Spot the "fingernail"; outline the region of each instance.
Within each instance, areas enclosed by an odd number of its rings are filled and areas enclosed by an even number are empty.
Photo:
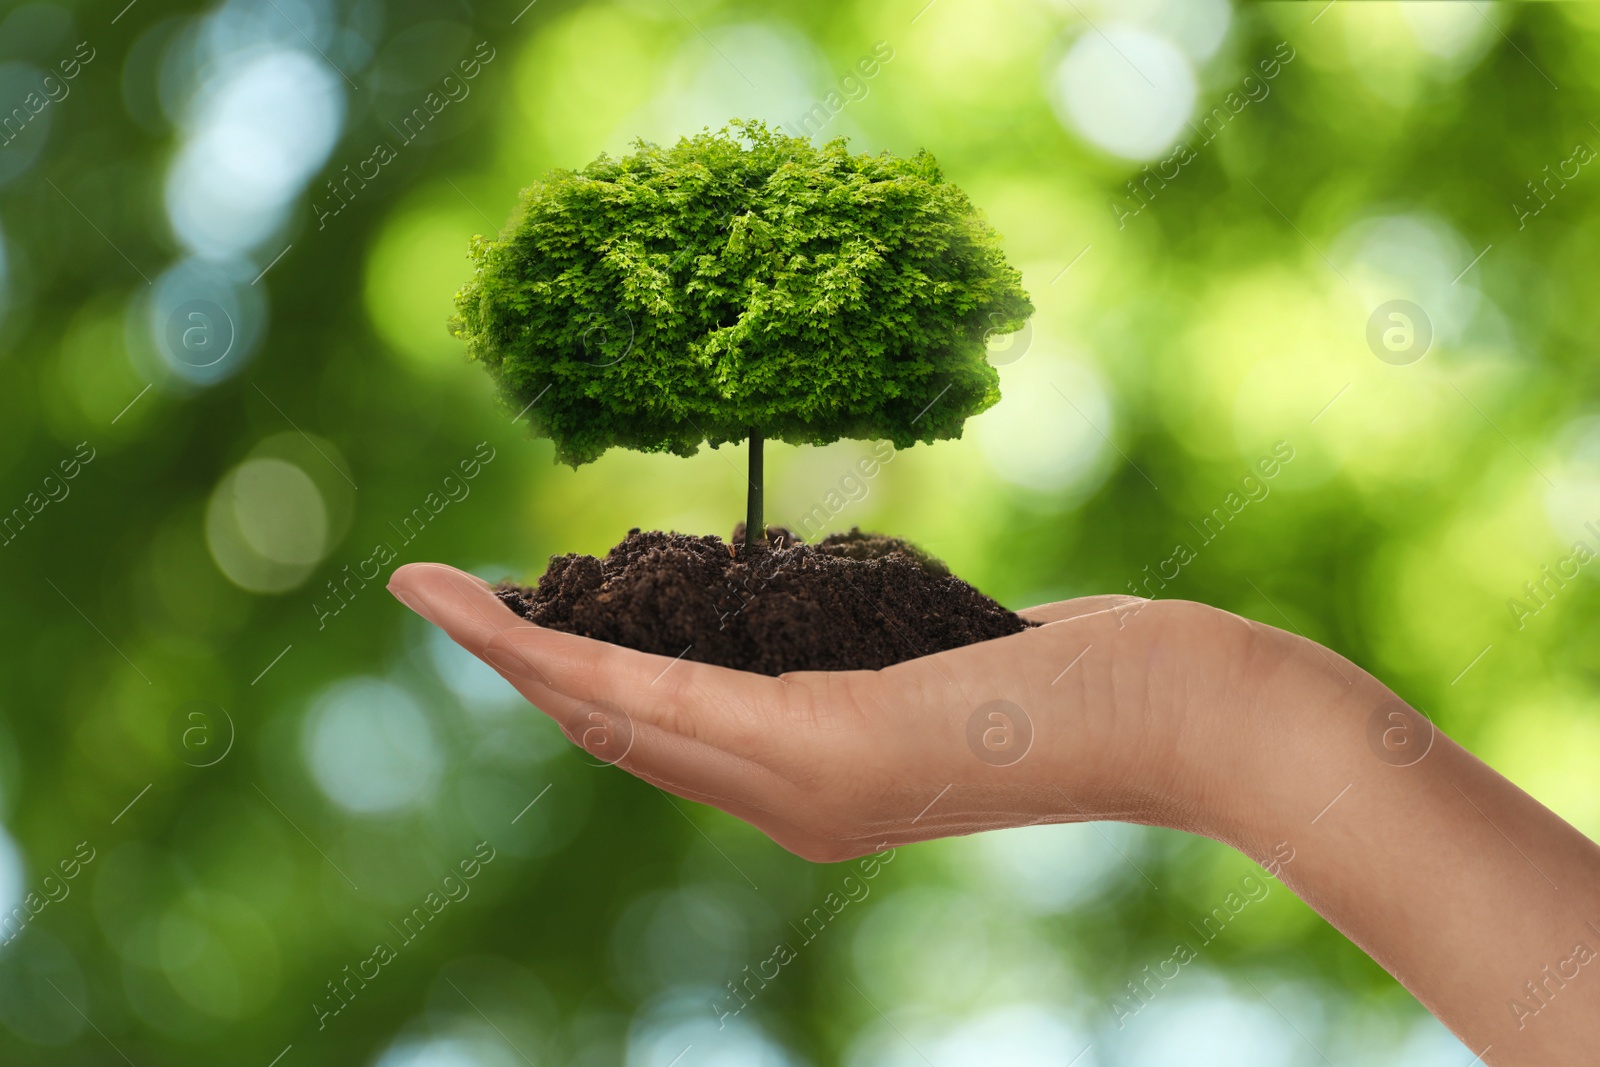
[[[393,596],[408,608],[418,615],[431,623],[438,625],[438,613],[425,596],[417,593],[404,592],[391,585],[387,587]]]
[[[519,652],[503,647],[489,647],[482,653],[481,657],[502,673],[524,679],[532,679],[535,673],[531,663]]]

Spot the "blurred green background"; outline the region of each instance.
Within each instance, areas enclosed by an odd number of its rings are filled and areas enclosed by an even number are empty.
[[[494,233],[522,185],[550,169],[748,115],[872,151],[929,149],[1000,230],[1039,310],[1029,332],[995,343],[1004,399],[956,441],[902,451],[870,481],[846,480],[870,443],[769,451],[768,516],[789,523],[810,513],[914,539],[1008,606],[1135,587],[1208,602],[1325,642],[1371,669],[1475,751],[1591,835],[1600,834],[1597,569],[1573,544],[1600,551],[1600,423],[1594,408],[1600,4],[1235,4],[1217,0],[824,0],[806,5],[710,0],[520,1],[278,0],[214,4],[113,0],[0,8],[0,568],[5,596],[0,732],[0,954],[0,1060],[8,1064],[544,1065],[1393,1064],[1466,1067],[1471,1058],[1383,972],[1274,882],[1133,1018],[1113,1006],[1254,869],[1229,849],[1174,833],[1107,824],[1021,830],[906,848],[735,1017],[715,1010],[853,870],[802,863],[740,823],[594,764],[490,674],[394,602],[372,576],[414,559],[533,579],[551,552],[602,552],[634,525],[727,535],[744,508],[738,448],[683,459],[616,453],[573,473],[523,434],[444,329],[472,233]],[[1269,479],[1246,479],[1273,450],[1293,456]]]

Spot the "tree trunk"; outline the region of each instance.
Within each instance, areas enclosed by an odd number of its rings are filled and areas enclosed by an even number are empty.
[[[764,482],[763,437],[753,427],[749,434],[749,451],[747,513],[744,540],[744,548],[748,553],[756,543],[765,540],[763,487]]]

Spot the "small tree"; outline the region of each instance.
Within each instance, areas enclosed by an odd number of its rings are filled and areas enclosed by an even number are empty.
[[[751,121],[736,121],[722,131],[683,139],[668,149],[638,141],[634,154],[615,159],[603,155],[578,172],[558,171],[524,191],[518,211],[498,240],[472,239],[473,277],[457,295],[452,330],[495,377],[508,403],[528,412],[535,434],[553,439],[557,459],[577,467],[616,447],[684,455],[740,439],[750,443],[746,547],[762,536],[763,440],[822,445],[842,438],[889,439],[898,447],[959,436],[964,420],[998,401],[998,375],[985,358],[986,337],[1021,328],[1033,309],[990,226],[924,150],[909,159],[848,153],[843,138],[819,147]]]

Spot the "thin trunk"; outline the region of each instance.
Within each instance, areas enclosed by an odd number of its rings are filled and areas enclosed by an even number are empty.
[[[763,487],[764,483],[763,438],[759,432],[752,428],[749,435],[749,485],[744,543],[745,551],[750,551],[757,542],[765,540]]]

